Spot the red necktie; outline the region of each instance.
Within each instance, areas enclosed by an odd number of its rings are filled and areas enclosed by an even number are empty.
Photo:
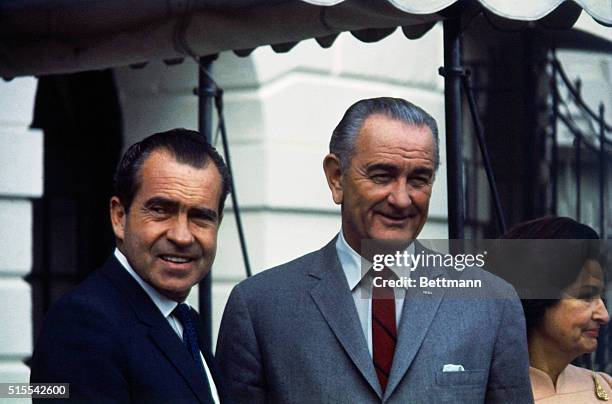
[[[379,381],[383,391],[385,390],[388,380],[392,364],[397,338],[394,292],[392,287],[375,287],[373,284],[372,297],[372,327],[373,349],[373,358],[374,364]],[[381,277],[384,279],[393,279],[392,273],[388,268],[384,268],[381,272],[374,272],[374,277]]]

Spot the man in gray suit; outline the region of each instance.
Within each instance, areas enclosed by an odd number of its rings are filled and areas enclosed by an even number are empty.
[[[450,274],[443,268],[421,268],[409,276],[434,281],[450,277],[482,281],[483,289],[469,298],[448,288],[404,287],[391,289],[391,299],[372,293],[372,271],[362,270],[362,257],[371,258],[364,250],[364,240],[404,240],[416,238],[426,222],[434,177],[439,163],[437,127],[435,120],[419,107],[401,99],[378,98],[359,101],[350,107],[333,133],[323,166],[334,202],[342,206],[342,228],[338,235],[321,249],[243,281],[233,289],[225,310],[218,339],[217,356],[233,397],[237,402],[322,403],[354,403],[375,402],[394,403],[479,402],[532,403],[528,374],[528,359],[524,321],[521,306],[514,290],[499,278],[481,270],[471,270]],[[399,268],[391,267],[382,271],[386,279],[400,277]],[[416,242],[407,247],[417,254]]]

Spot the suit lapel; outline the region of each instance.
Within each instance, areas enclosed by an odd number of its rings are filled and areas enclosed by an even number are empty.
[[[362,330],[353,298],[349,289],[348,283],[342,269],[337,256],[334,239],[320,251],[321,262],[313,265],[310,275],[320,280],[311,290],[311,296],[331,329],[350,358],[370,385],[380,398],[382,393],[368,349],[366,340]]]
[[[413,287],[407,289],[402,311],[397,343],[389,379],[385,393],[385,399],[389,398],[411,365],[422,344],[444,296],[444,288],[427,288]],[[413,278],[418,281],[419,277],[426,277],[430,279],[435,279],[444,275],[444,270],[440,268],[422,268],[413,273]]]
[[[128,299],[139,320],[149,326],[149,336],[165,356],[173,365],[185,380],[199,400],[205,403],[211,401],[202,401],[210,397],[210,391],[201,374],[179,337],[174,331],[150,298],[135,280],[116,259],[113,254],[107,261],[102,269],[102,274],[110,280]]]
[[[176,334],[170,327],[162,327],[161,325],[151,327],[150,332],[150,336],[166,357],[174,366],[187,382],[200,401],[204,403],[212,402],[211,393],[208,384],[195,363],[193,359],[189,354],[185,347]]]

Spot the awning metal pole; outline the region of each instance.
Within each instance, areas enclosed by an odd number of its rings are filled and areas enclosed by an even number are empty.
[[[559,99],[557,79],[557,68],[553,62],[552,67],[551,85],[550,83],[552,98],[552,111],[550,121],[552,143],[551,158],[551,163],[552,195],[551,212],[554,216],[558,214],[558,209],[557,205],[558,197],[558,140],[557,123],[558,117]]]
[[[599,135],[600,139],[599,146],[599,193],[600,215],[599,219],[600,223],[600,238],[605,240],[607,237],[606,214],[607,206],[605,202],[606,200],[606,186],[607,182],[606,175],[606,169],[607,165],[605,147],[605,108],[603,102],[601,102],[599,108],[599,121],[600,131]]]
[[[581,173],[582,157],[581,153],[582,141],[582,137],[576,135],[575,140],[575,170],[576,192],[576,219],[579,223],[581,220]]]
[[[463,72],[461,65],[460,30],[460,20],[456,19],[444,20],[443,26],[444,36],[444,58],[445,104],[447,177],[449,239],[464,239],[464,202],[463,179],[462,148],[461,86],[461,76]]]
[[[217,56],[201,57],[199,61],[200,67],[198,70],[198,86],[197,90],[198,102],[198,129],[202,136],[205,136],[208,142],[212,143],[213,127],[212,123],[213,111],[213,104],[215,92],[214,84],[209,80],[204,72],[204,70],[210,74],[212,70],[212,64]],[[211,346],[212,342],[212,302],[211,293],[212,289],[211,276],[212,271],[200,281],[198,289],[198,308],[202,321],[203,340]]]

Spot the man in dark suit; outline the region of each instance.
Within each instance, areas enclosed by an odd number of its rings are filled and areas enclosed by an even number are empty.
[[[459,289],[425,286],[376,288],[376,276],[389,280],[398,280],[406,275],[397,266],[385,268],[379,275],[361,264],[374,258],[366,250],[369,239],[379,242],[415,240],[426,222],[434,175],[439,164],[437,127],[434,119],[421,109],[402,99],[379,98],[360,101],[350,107],[332,135],[329,154],[324,159],[323,166],[334,202],[341,205],[342,228],[338,235],[321,249],[241,282],[233,289],[225,309],[217,345],[217,356],[234,400],[241,403],[364,403],[373,402],[396,403],[480,403],[532,403],[528,374],[528,359],[524,321],[520,304],[515,292],[507,283],[482,270],[449,271],[444,268],[426,265],[410,274],[408,279],[438,282],[446,279],[482,282],[483,288],[465,296]],[[405,251],[418,255],[423,249],[413,241]]]
[[[120,161],[115,178],[116,195],[110,199],[110,216],[118,247],[104,265],[52,307],[46,318],[32,358],[31,382],[46,383],[70,383],[70,402],[218,403],[224,401],[223,386],[208,346],[201,338],[197,313],[184,302],[191,288],[209,272],[216,253],[216,241],[225,199],[229,191],[229,181],[226,167],[222,159],[200,134],[181,128],[153,135],[131,146]]]

